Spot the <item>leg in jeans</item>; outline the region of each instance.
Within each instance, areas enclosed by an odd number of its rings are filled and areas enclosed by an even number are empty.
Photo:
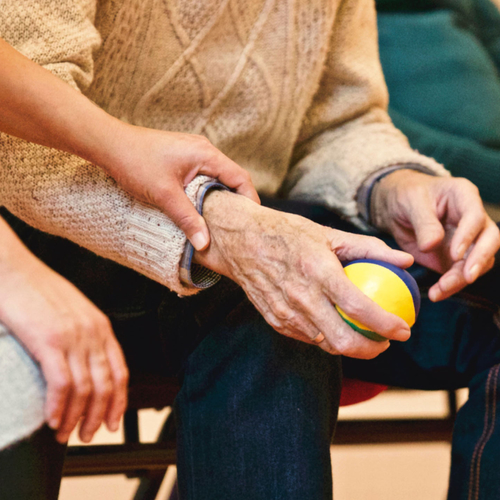
[[[389,349],[375,360],[367,361],[344,359],[343,364],[346,376],[402,387],[433,390],[469,387],[470,391],[469,401],[458,412],[453,437],[449,500],[489,500],[500,497],[500,476],[497,469],[500,459],[500,348],[500,332],[498,326],[498,316],[500,268],[496,267],[490,273],[468,288],[464,292],[441,303],[434,304],[424,297],[419,318],[412,332],[412,338],[405,343],[393,343]],[[437,276],[415,265],[415,275],[424,287],[435,280]]]
[[[500,498],[500,477],[498,466],[500,462],[500,363],[500,266],[498,262],[494,269],[456,296],[437,304],[430,302],[426,296],[427,289],[439,278],[436,274],[418,265],[413,266],[412,271],[420,286],[423,296],[421,311],[410,340],[404,343],[393,342],[390,348],[375,359],[370,361],[343,358],[344,374],[348,377],[402,387],[433,390],[469,387],[470,391],[469,401],[458,412],[452,444],[452,464],[450,477],[449,500],[488,500]],[[320,208],[302,205],[277,203],[276,208],[296,212],[324,224],[350,231],[357,231]]]
[[[65,241],[44,235],[16,222],[16,228],[33,252],[75,284],[111,317],[116,336],[124,347],[131,373],[157,367],[158,361],[168,364],[162,371],[171,371],[183,367],[184,381],[175,409],[179,430],[178,456],[181,498],[270,500],[275,499],[330,500],[332,488],[329,446],[335,425],[340,389],[340,359],[311,346],[283,337],[270,328],[248,302],[239,288],[223,282],[197,296],[182,299],[131,271],[99,258]],[[32,442],[27,442],[28,452],[38,453]],[[148,342],[154,349],[145,349]],[[0,468],[0,484],[3,473]]]
[[[188,359],[182,388],[175,405],[179,437],[178,458],[180,499],[185,500],[219,500],[223,499],[268,500],[330,500],[332,496],[330,445],[335,425],[341,386],[339,358],[326,353],[317,347],[286,338],[270,328],[246,299],[209,333]]]

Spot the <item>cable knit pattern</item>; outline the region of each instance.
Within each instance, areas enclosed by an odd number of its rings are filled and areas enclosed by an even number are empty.
[[[355,198],[358,187],[374,171],[396,163],[421,163],[440,175],[447,174],[441,166],[411,150],[405,138],[393,128],[386,114],[387,94],[377,56],[375,13],[372,0],[203,0],[93,0],[19,0],[3,3],[0,12],[0,35],[19,50],[83,92],[110,113],[126,121],[154,128],[204,134],[229,157],[250,171],[257,188],[265,194],[282,194],[323,203],[357,221]],[[0,199],[12,212],[41,230],[66,237],[104,256],[131,267],[182,294],[194,293],[179,282],[179,262],[186,238],[165,215],[154,208],[134,201],[99,169],[78,158],[0,134],[2,156],[0,174]],[[187,191],[193,202],[202,179],[196,179]]]
[[[158,129],[204,134],[229,157],[250,171],[257,188],[265,194],[280,194],[327,204],[357,222],[355,199],[358,188],[373,172],[393,164],[420,163],[439,175],[447,175],[443,167],[411,150],[404,136],[394,129],[386,113],[387,95],[377,54],[375,11],[371,0],[0,0],[0,35],[20,51],[84,93],[105,110],[124,121]],[[181,294],[195,293],[179,282],[179,263],[186,238],[162,212],[133,200],[99,169],[79,158],[0,134],[0,199],[13,213],[39,229],[71,239],[101,255],[133,268]],[[0,338],[0,448],[34,431],[43,421],[43,382],[37,367],[13,337],[2,331]],[[200,176],[186,188],[191,201],[196,201],[199,186],[207,180]]]
[[[30,435],[44,424],[44,408],[45,384],[39,368],[13,336],[9,334],[5,327],[0,323],[0,446],[0,450]]]

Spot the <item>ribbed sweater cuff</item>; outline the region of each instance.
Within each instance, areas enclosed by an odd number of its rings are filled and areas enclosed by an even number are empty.
[[[193,263],[194,248],[190,242],[186,239],[185,249],[181,260],[180,269],[180,278],[182,283],[189,287],[195,287],[199,289],[203,289],[211,287],[220,280],[220,275],[200,265]],[[214,180],[211,180],[199,186],[196,204],[197,212],[203,214],[203,205],[206,195],[211,189],[228,190],[226,186]]]
[[[180,277],[180,264],[187,240],[185,234],[164,214],[159,209],[134,201],[129,217],[124,248],[129,265],[139,272],[156,281],[166,286],[180,295],[191,295],[200,290],[192,286],[187,286],[182,283]],[[196,206],[200,188],[206,183],[212,180],[206,176],[198,176],[188,185],[185,191],[191,202]]]
[[[371,217],[371,200],[374,187],[379,182],[385,177],[394,172],[400,170],[415,170],[430,175],[436,175],[436,172],[428,168],[418,164],[400,164],[387,167],[375,172],[367,178],[358,190],[357,197],[358,212],[363,220],[370,225],[372,224]]]

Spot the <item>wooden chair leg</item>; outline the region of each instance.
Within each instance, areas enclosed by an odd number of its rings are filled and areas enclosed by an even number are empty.
[[[160,489],[162,483],[166,474],[166,470],[161,471],[153,471],[149,472],[147,477],[142,478],[134,496],[132,500],[155,500]]]
[[[125,412],[124,417],[124,426],[123,430],[124,434],[124,439],[125,443],[140,443],[139,419],[138,414],[138,410],[134,409],[130,409]]]
[[[167,468],[161,470],[149,471],[147,476],[142,477],[139,485],[133,498],[133,500],[155,500],[167,472]],[[176,432],[173,414],[172,411],[166,419],[160,432],[157,443],[166,443],[175,441],[176,437]]]

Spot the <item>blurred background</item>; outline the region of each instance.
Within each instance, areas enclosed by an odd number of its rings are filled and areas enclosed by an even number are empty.
[[[335,500],[445,500],[450,461],[450,445],[445,442],[432,443],[343,445],[333,445],[331,449],[333,466]],[[341,419],[441,418],[447,414],[447,392],[403,391],[388,391],[369,401],[341,409]],[[117,476],[63,478],[60,500],[130,500],[140,480]],[[159,411],[143,410],[140,414],[141,441],[154,442],[169,409]],[[175,467],[170,467],[156,500],[167,500],[175,480]],[[92,444],[121,443],[121,432],[111,434],[101,427]],[[467,399],[467,389],[458,393],[459,405]],[[70,444],[82,444],[74,434],[70,440]]]

